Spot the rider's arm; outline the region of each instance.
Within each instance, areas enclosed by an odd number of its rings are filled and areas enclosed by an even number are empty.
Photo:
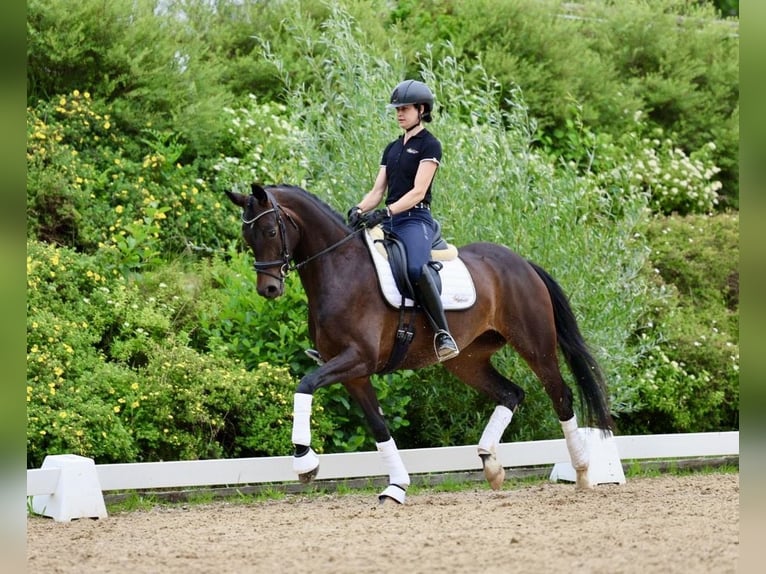
[[[374,209],[378,206],[383,199],[387,186],[386,166],[381,166],[378,173],[372,188],[357,205],[365,213]]]
[[[433,179],[439,164],[433,160],[423,160],[419,164],[415,179],[413,188],[409,191],[397,201],[389,205],[390,213],[394,214],[406,211],[418,204],[422,202],[426,195],[427,190]]]

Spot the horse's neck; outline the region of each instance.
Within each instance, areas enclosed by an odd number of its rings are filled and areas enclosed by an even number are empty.
[[[296,265],[300,266],[299,273],[305,291],[310,299],[319,295],[332,285],[336,285],[340,278],[348,277],[350,268],[354,268],[355,273],[363,272],[358,266],[365,261],[363,250],[366,248],[355,237],[343,242],[348,235],[348,230],[339,226],[317,225],[313,228],[311,223],[303,222],[304,237],[296,248],[294,256]],[[354,250],[359,250],[359,254],[350,254]],[[300,264],[307,261],[305,265]]]

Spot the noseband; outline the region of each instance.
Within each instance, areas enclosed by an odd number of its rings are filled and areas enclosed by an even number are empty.
[[[299,229],[292,216],[279,205],[271,193],[267,191],[266,194],[272,207],[262,212],[251,219],[246,219],[244,210],[242,216],[243,225],[248,225],[252,228],[255,222],[262,217],[270,213],[275,215],[282,245],[281,259],[263,262],[255,261],[253,265],[256,273],[261,273],[277,279],[282,285],[289,272],[298,270],[311,261],[338,247],[355,236],[361,229],[354,231],[336,243],[310,256],[300,263],[291,263],[291,257],[288,248],[286,227],[282,215],[283,213],[295,228]],[[247,206],[252,208],[255,200],[255,196],[250,196]],[[280,268],[278,276],[268,270],[276,266]]]

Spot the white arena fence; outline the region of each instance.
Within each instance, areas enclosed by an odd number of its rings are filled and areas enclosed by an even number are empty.
[[[32,498],[33,511],[63,521],[81,517],[106,517],[102,492],[109,491],[294,482],[298,479],[292,469],[292,456],[94,465],[93,459],[66,454],[47,456],[40,469],[27,469],[27,496]],[[600,462],[604,479],[593,482],[625,483],[621,460],[671,459],[739,455],[739,431],[724,432],[602,437],[596,429],[580,429],[585,432],[591,453],[591,473],[596,472]],[[503,443],[497,449],[498,460],[506,468],[554,465],[550,479],[569,480],[572,471],[564,438],[550,440]],[[410,474],[481,470],[482,466],[475,445],[465,446],[400,450],[402,460]],[[383,476],[385,472],[377,450],[351,453],[321,454],[318,480]]]

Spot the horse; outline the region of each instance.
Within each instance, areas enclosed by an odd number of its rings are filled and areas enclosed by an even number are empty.
[[[393,334],[399,325],[401,312],[383,300],[369,249],[360,231],[351,229],[340,214],[315,195],[297,186],[250,184],[250,194],[226,189],[229,200],[242,209],[242,237],[254,256],[257,294],[271,300],[284,294],[286,275],[297,270],[307,297],[309,334],[320,366],[300,379],[293,397],[293,469],[302,483],[310,483],[319,471],[319,457],[311,446],[310,420],[314,391],[333,383],[341,383],[362,410],[389,479],[379,500],[404,503],[410,478],[386,422],[369,377],[385,369],[395,345]],[[497,459],[496,449],[515,412],[526,396],[522,388],[501,374],[491,363],[491,356],[508,344],[516,351],[542,383],[560,423],[576,477],[575,488],[582,491],[593,487],[588,474],[589,454],[575,414],[573,392],[563,379],[559,363],[560,351],[578,387],[584,422],[605,432],[613,430],[605,379],[582,335],[569,302],[561,287],[544,269],[498,243],[478,242],[458,247],[458,254],[475,282],[476,300],[468,309],[446,312],[451,331],[461,350],[458,356],[441,363],[449,372],[493,401],[495,407],[476,447],[486,479],[493,490],[501,489],[506,471]],[[422,312],[414,314],[415,335],[397,368],[415,370],[434,364],[438,360],[431,345],[432,330]]]

